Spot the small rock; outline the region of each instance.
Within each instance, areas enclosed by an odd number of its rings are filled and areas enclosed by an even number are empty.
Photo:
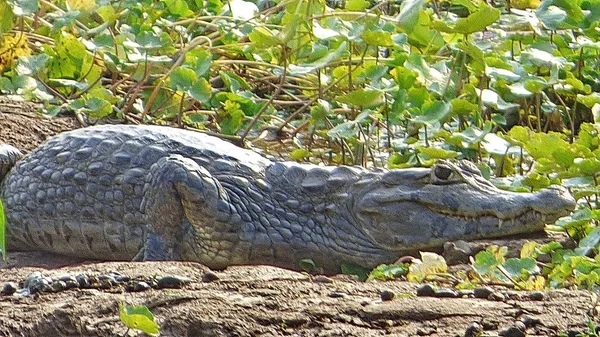
[[[417,296],[426,296],[430,297],[435,295],[435,288],[430,284],[424,284],[418,287],[416,292]]]
[[[80,288],[86,288],[90,286],[90,282],[89,277],[85,274],[78,274],[75,278]]]
[[[330,284],[334,282],[333,279],[330,278],[323,275],[318,275],[313,278],[313,282],[317,283],[321,283]]]
[[[63,291],[68,288],[67,287],[66,282],[59,280],[55,281],[50,284],[50,288],[52,292],[58,292]]]
[[[147,282],[141,281],[135,283],[132,290],[135,292],[139,292],[144,291],[151,289],[151,287]]]
[[[458,292],[457,292],[452,289],[446,288],[442,288],[435,291],[434,295],[435,297],[450,298],[455,298],[459,297]]]
[[[468,298],[473,298],[474,296],[474,290],[470,289],[460,289],[462,290],[458,290],[458,293],[459,297]]]
[[[119,283],[115,277],[115,275],[113,274],[106,274],[102,275],[99,275],[97,278],[100,283],[109,284],[110,286],[114,286],[118,284]]]
[[[15,293],[18,289],[18,284],[14,282],[8,282],[4,284],[1,291],[0,292],[1,295],[11,295]]]
[[[129,276],[120,274],[118,273],[111,273],[107,275],[111,276],[117,283],[125,283],[130,281],[131,279]]]
[[[380,291],[380,296],[382,301],[391,301],[394,299],[395,295],[395,294],[393,291],[385,289],[384,289]]]
[[[215,273],[211,271],[207,271],[202,274],[202,282],[212,282],[216,281],[220,279],[218,275]]]
[[[524,324],[520,322],[516,322],[514,326],[504,329],[498,332],[499,337],[500,336],[511,337],[525,337],[526,335],[526,329]]]
[[[59,276],[58,280],[64,282],[66,286],[65,290],[66,289],[70,289],[77,288],[79,287],[79,284],[76,278],[70,275],[64,275],[60,277]]]
[[[28,276],[24,282],[24,288],[28,289],[31,294],[38,292],[43,292],[51,290],[50,285],[52,282],[52,280],[46,277],[40,272],[33,272]]]
[[[473,255],[473,250],[471,246],[468,242],[461,240],[451,242],[446,242],[443,246],[443,251],[442,255],[446,261],[448,265],[455,265],[469,262],[469,257]]]
[[[481,325],[477,323],[473,323],[469,325],[465,331],[464,337],[479,337],[483,333],[483,329]]]
[[[480,298],[487,299],[494,291],[492,288],[488,287],[479,287],[475,288],[473,293],[475,297],[476,298]]]
[[[334,292],[336,291],[328,293],[330,294],[327,295],[332,298],[344,298],[348,296],[346,293],[338,292]]]
[[[506,300],[506,298],[502,293],[496,292],[494,292],[488,296],[488,299],[491,300],[495,301],[502,302]]]
[[[521,294],[520,292],[512,291],[506,291],[504,294],[505,298],[512,300],[519,301],[520,301],[523,299]]]
[[[185,285],[191,282],[191,279],[185,277],[174,275],[169,275],[161,277],[157,281],[157,287],[160,289],[166,289],[164,288],[173,289],[179,289],[183,287]]]
[[[534,291],[529,294],[529,299],[533,300],[534,301],[543,301],[545,297],[545,295],[543,292],[539,291]]]
[[[539,325],[542,323],[540,318],[536,317],[534,317],[527,315],[523,315],[520,320],[525,326],[526,327],[532,327],[538,325]]]
[[[97,288],[102,289],[109,289],[114,286],[118,284],[117,282],[112,275],[99,275],[97,278],[99,284],[98,284]]]

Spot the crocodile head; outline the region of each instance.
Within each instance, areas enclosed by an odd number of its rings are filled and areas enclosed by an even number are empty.
[[[544,224],[553,222],[558,218],[566,215],[575,208],[575,201],[564,189],[550,188],[537,193],[517,193],[500,190],[482,177],[480,172],[471,162],[463,161],[454,164],[447,161],[439,161],[430,169],[418,169],[392,170],[383,174],[378,182],[361,188],[360,197],[354,197],[355,215],[366,233],[384,249],[393,251],[418,250],[439,247],[446,241],[501,237],[544,230]]]

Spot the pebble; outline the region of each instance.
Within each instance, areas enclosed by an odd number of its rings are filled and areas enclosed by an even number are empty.
[[[11,295],[15,293],[18,289],[18,284],[14,282],[8,282],[4,284],[1,291],[0,292],[1,295]]]
[[[382,301],[391,301],[395,298],[395,294],[393,291],[386,289],[382,289],[384,290],[380,290],[380,296]]]
[[[136,282],[133,287],[132,291],[137,292],[145,291],[151,289],[151,287],[147,282],[141,281],[140,282]]]
[[[330,284],[334,282],[333,279],[330,278],[323,275],[318,275],[313,278],[313,282],[318,283]]]
[[[90,286],[90,282],[89,277],[85,274],[78,274],[75,278],[80,288],[86,288]]]
[[[50,285],[52,282],[52,280],[46,277],[40,272],[33,272],[28,276],[24,282],[24,288],[29,290],[30,293],[43,292],[51,290]]]
[[[119,283],[113,274],[107,274],[105,275],[99,275],[97,278],[100,283],[103,287],[111,287],[118,284]]]
[[[338,292],[334,292],[336,291],[329,293],[328,296],[332,298],[344,298],[348,296],[346,293]]]
[[[174,275],[169,275],[161,277],[157,281],[157,287],[160,289],[166,289],[164,288],[173,289],[179,289],[183,287],[185,285],[190,283],[191,279],[185,277]]]
[[[435,296],[435,288],[430,284],[424,284],[420,286],[419,286],[416,291],[417,296],[429,296],[427,297]]]
[[[64,290],[68,288],[67,287],[66,282],[59,280],[55,281],[50,284],[50,290],[53,292],[59,292]]]
[[[470,289],[460,289],[462,290],[458,290],[458,293],[459,297],[468,298],[473,298],[474,296],[474,290]]]
[[[525,315],[521,317],[521,321],[525,326],[526,327],[531,327],[542,324],[541,319],[537,317],[533,317],[528,315]]]
[[[207,271],[202,274],[202,282],[212,282],[217,281],[220,279],[218,275],[215,273],[211,271]]]
[[[543,292],[539,291],[534,291],[530,293],[528,297],[532,300],[535,301],[543,301],[545,297],[545,295]]]
[[[452,289],[446,288],[443,288],[436,290],[434,294],[435,297],[448,298],[455,298],[459,297],[459,296],[458,292],[457,292]]]
[[[525,337],[526,335],[526,329],[525,325],[521,322],[517,322],[512,326],[508,328],[502,330],[498,332],[499,337],[500,336],[509,337]]]
[[[501,293],[497,292],[493,292],[493,293],[489,295],[488,299],[491,300],[495,301],[502,302],[506,300],[506,297]]]
[[[473,249],[469,243],[461,240],[451,242],[446,242],[443,246],[443,251],[442,255],[446,261],[447,265],[455,265],[469,262],[469,257],[473,255]]]
[[[473,294],[475,298],[480,298],[487,299],[494,291],[492,288],[488,287],[478,287],[473,290]]]
[[[58,280],[65,283],[65,289],[69,289],[78,288],[79,286],[79,284],[75,277],[71,275],[64,275],[58,278]]]
[[[483,332],[483,328],[480,324],[476,323],[473,323],[469,325],[465,331],[464,337],[477,337],[481,336]]]

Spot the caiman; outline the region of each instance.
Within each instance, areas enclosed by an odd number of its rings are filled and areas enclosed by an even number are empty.
[[[335,167],[272,161],[255,152],[237,147],[220,139],[193,131],[155,126],[106,125],[79,129],[57,135],[23,158],[13,146],[0,147],[0,197],[4,203],[7,221],[7,240],[9,249],[44,251],[100,260],[180,260],[195,261],[215,269],[244,264],[268,264],[298,270],[302,259],[310,259],[326,273],[339,272],[341,264],[346,262],[368,267],[393,262],[404,253],[435,248],[450,240],[500,237],[543,230],[545,224],[569,213],[575,206],[574,199],[562,188],[550,188],[537,193],[516,193],[500,190],[484,178],[474,164],[466,161],[453,162],[440,160],[431,168],[372,170],[348,166]]]

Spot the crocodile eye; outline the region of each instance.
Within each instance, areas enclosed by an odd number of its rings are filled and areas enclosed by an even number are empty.
[[[434,174],[437,179],[442,180],[448,180],[452,175],[453,171],[449,168],[441,166],[436,166],[434,169]]]

